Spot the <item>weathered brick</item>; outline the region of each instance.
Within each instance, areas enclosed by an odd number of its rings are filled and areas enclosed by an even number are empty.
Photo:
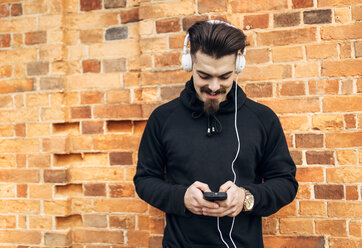
[[[0,230],[0,235],[2,243],[19,244],[40,245],[40,244],[42,240],[42,234],[40,231],[26,230]],[[8,246],[11,247],[13,246]]]
[[[338,150],[337,153],[337,160],[339,165],[357,165],[357,154],[355,150]]]
[[[148,102],[148,103],[152,102],[156,102],[159,100],[158,93],[158,88],[154,87],[155,88],[147,88],[135,89],[134,92],[134,101],[135,103],[139,103]]]
[[[331,237],[329,240],[329,247],[331,248],[346,247],[350,247],[357,248],[362,246],[362,242],[360,238],[342,237]]]
[[[344,128],[343,120],[343,116],[339,114],[340,115],[313,115],[312,118],[312,129],[315,130],[340,130]]]
[[[276,112],[281,114],[284,113],[294,113],[292,114],[301,113],[320,112],[319,100],[315,98],[292,98],[286,99],[280,98],[276,100],[267,99],[269,100],[263,99],[261,99],[257,101],[271,108]],[[309,106],[306,109],[305,106]]]
[[[44,171],[44,182],[47,183],[64,183],[68,182],[69,178],[67,170],[55,170],[47,169],[45,170]]]
[[[308,62],[304,63],[299,63],[295,65],[294,64],[295,72],[295,77],[298,78],[312,77],[316,77],[320,76],[319,73],[319,71],[320,67],[318,62]]]
[[[246,53],[245,58],[248,64],[255,64],[266,63],[270,61],[270,49],[265,49],[248,49]]]
[[[354,96],[329,96],[325,97],[322,101],[323,105],[323,111],[326,112],[346,112],[359,111],[360,109],[360,104],[362,99],[362,95],[356,95]]]
[[[357,58],[362,57],[362,42],[356,42],[354,43],[355,51],[355,55]]]
[[[296,13],[290,13],[274,14],[274,27],[285,27],[296,26],[300,24],[300,13],[298,12],[294,12]]]
[[[58,229],[62,229],[73,228],[83,226],[82,220],[82,216],[78,214],[73,214],[75,215],[70,215],[65,217],[59,216],[56,217],[56,228]]]
[[[131,121],[125,120],[123,121],[107,121],[107,132],[116,132],[127,133],[131,133],[133,128],[133,124]]]
[[[88,227],[103,228],[107,227],[107,216],[103,215],[99,215],[87,214],[83,216],[83,221],[84,227]]]
[[[51,229],[52,227],[52,217],[50,216],[29,216],[29,221],[28,219],[29,224],[29,228],[32,230],[37,229],[44,229],[42,230]]]
[[[71,236],[71,232],[65,233],[50,233],[48,232],[44,234],[45,244],[45,245],[50,246],[68,246],[72,243]]]
[[[301,81],[300,82],[296,81],[298,82],[284,82],[279,84],[279,94],[282,96],[293,96],[304,95],[306,94],[305,83]]]
[[[91,108],[88,106],[80,107],[72,107],[71,110],[71,118],[74,119],[78,119],[91,118]]]
[[[125,0],[104,0],[104,6],[106,9],[115,8],[122,8],[126,7],[127,3],[127,1]]]
[[[165,52],[167,53],[155,54],[154,57],[155,63],[155,67],[161,67],[172,66],[181,65],[181,53],[177,52]]]
[[[102,134],[104,131],[104,127],[103,129],[104,122],[102,121],[86,121],[82,122],[82,133],[85,134]]]
[[[264,28],[268,28],[269,24],[269,15],[267,14],[263,14],[259,15],[248,15],[244,16],[244,29],[251,29]]]
[[[122,149],[128,151],[133,151],[137,149],[139,144],[140,138],[141,137],[137,137],[129,135],[118,135],[112,134],[114,135],[94,136],[93,139],[93,143],[94,149],[99,150],[105,150]]]
[[[350,42],[343,42],[345,43],[341,43],[339,44],[340,50],[340,57],[341,59],[350,58],[352,57],[351,54],[352,51],[351,44]]]
[[[292,44],[301,44],[316,41],[316,29],[314,28],[301,28],[299,29],[286,30],[278,31],[271,31],[269,32],[257,33],[257,41],[258,45],[263,46],[269,46],[273,45],[276,46],[280,45],[280,46]]]
[[[40,181],[39,170],[33,169],[1,169],[0,172],[0,182],[4,182],[23,183],[36,183]]]
[[[298,115],[298,116],[293,115],[291,116],[280,116],[279,118],[283,127],[284,132],[285,131],[294,130],[303,130],[305,131],[309,129],[309,122],[307,116],[302,116]]]
[[[192,17],[187,17],[183,18],[182,22],[183,30],[186,31],[194,24],[197,22],[202,21],[206,21],[208,20],[207,16],[190,16]]]
[[[132,8],[134,9],[125,10],[121,10],[120,14],[121,18],[121,23],[126,24],[126,23],[137,22],[139,21],[139,9],[137,8]],[[125,0],[124,2],[126,2]]]
[[[71,200],[67,199],[69,200],[44,200],[44,214],[49,215],[57,215],[66,216],[71,214],[72,212]]]
[[[18,184],[17,187],[17,197],[20,198],[27,198],[28,192],[27,194],[28,190],[27,184]]]
[[[254,98],[261,97],[271,97],[273,94],[273,87],[272,83],[251,83],[245,85],[245,93],[246,93],[248,97]]]
[[[22,4],[12,4],[11,7],[11,16],[20,16],[24,13],[23,12]]]
[[[124,235],[123,231],[101,231],[93,230],[79,229],[75,229],[77,230],[73,230],[73,242],[80,243],[100,243],[119,244],[124,244]]]
[[[337,76],[335,77],[344,76],[358,76],[360,73],[359,67],[360,69],[362,66],[362,60],[344,60],[342,61],[323,61],[322,64],[322,76]]]
[[[9,5],[3,4],[1,4],[0,7],[0,18],[4,17],[8,17],[10,12],[9,11]]]
[[[96,30],[90,29],[92,30],[80,30],[80,33],[79,37],[82,43],[95,43],[102,42],[103,40],[103,30],[99,29],[94,29]]]
[[[50,167],[51,159],[49,154],[29,154],[28,157],[28,167],[37,167],[39,168]]]
[[[306,154],[306,158],[307,164],[311,164],[310,165],[314,164],[333,165],[335,164],[334,157],[334,153],[331,151],[307,151]]]
[[[192,15],[195,13],[195,9],[194,2],[192,1],[177,1],[175,2],[157,3],[150,5],[141,5],[139,8],[139,15],[140,19],[152,19],[169,17],[180,16],[187,16]]]
[[[198,9],[199,13],[218,12],[222,12],[226,11],[227,8],[226,3],[228,1],[224,0],[201,0],[199,1],[198,2]]]
[[[100,9],[102,8],[102,1],[100,0],[80,0],[80,3],[81,11],[88,11]]]
[[[40,201],[36,200],[31,200],[19,199],[13,200],[15,199],[0,199],[0,212],[1,214],[5,214],[7,215],[16,213],[21,214],[39,215],[40,213]],[[5,237],[0,234],[0,237]],[[4,241],[3,238],[2,241]]]
[[[357,6],[359,5],[355,6],[352,6],[352,20],[357,21],[358,21],[362,20],[362,13],[361,15],[362,10],[362,6],[361,5]]]
[[[318,199],[335,199],[335,200],[344,198],[344,192],[343,185],[330,185],[326,184],[328,185],[314,185],[315,198]]]
[[[313,219],[305,218],[281,218],[280,221],[279,228],[281,233],[284,234],[313,234]]]
[[[10,47],[11,38],[10,34],[1,34],[0,37],[0,48],[9,47]]]
[[[25,33],[25,44],[28,45],[43,44],[47,42],[47,32],[45,31],[37,31],[35,32],[31,32]]]
[[[310,183],[300,183],[299,185],[297,194],[296,199],[311,199],[311,188]]]
[[[345,127],[347,129],[352,129],[356,128],[356,115],[352,114],[346,114],[344,115]]]
[[[345,236],[347,235],[346,226],[346,221],[344,220],[337,220],[319,219],[321,220],[316,220],[315,223],[316,234],[330,235],[335,236]]]
[[[169,19],[156,21],[156,32],[159,33],[160,33],[179,32],[181,27],[179,18],[171,18],[173,19]]]
[[[339,84],[338,80],[311,80],[308,82],[309,94],[312,95],[325,95],[338,94],[339,88]]]
[[[303,14],[304,23],[307,24],[314,24],[331,23],[332,21],[332,12],[330,9],[326,9],[324,10],[320,10],[304,11]]]
[[[150,235],[148,231],[131,230],[127,232],[127,239],[129,244],[141,247],[142,246],[148,246],[149,242],[149,235]]]
[[[313,1],[314,0],[292,0],[293,8],[305,8],[312,7],[314,6]]]
[[[354,24],[336,26],[330,27],[332,26],[322,26],[321,29],[321,39],[324,40],[342,40],[359,39],[359,35],[362,31],[362,23],[358,22]]]
[[[263,217],[262,224],[263,234],[265,235],[272,234],[276,234],[277,232],[277,228],[278,220],[276,218],[272,217],[265,217],[264,219]]]
[[[174,49],[183,48],[184,44],[185,35],[183,34],[175,34],[173,35],[169,35],[169,47],[170,49]]]
[[[109,187],[109,193],[110,197],[115,198],[130,197],[134,197],[135,195],[135,189],[133,183],[121,183],[119,184],[110,184]]]
[[[361,177],[362,177],[362,170],[358,167],[353,167],[345,166],[347,167],[330,168],[326,168],[326,176],[327,182],[336,183],[357,183],[359,182]]]
[[[354,4],[358,4],[360,3],[359,0],[319,0],[318,3],[318,7],[335,6],[345,5]]]
[[[105,37],[106,40],[114,40],[127,39],[128,37],[128,27],[113,27],[115,28],[110,28],[106,30]]]
[[[256,11],[274,10],[287,9],[288,5],[288,1],[286,0],[270,0],[272,1],[262,0],[258,1],[257,4],[248,1],[244,1],[232,0],[231,2],[232,12],[235,13],[258,12]]]
[[[152,52],[163,51],[167,50],[168,46],[167,41],[168,40],[167,37],[162,36],[160,37],[144,38],[140,40],[140,48],[142,52]]]
[[[272,48],[272,58],[274,62],[287,62],[292,61],[303,60],[303,50],[301,46],[290,46],[286,47],[283,46],[279,47]]]
[[[30,184],[29,187],[29,195],[30,199],[50,199],[53,197],[52,192],[52,185],[48,184]]]
[[[64,89],[64,83],[63,78],[59,77],[43,77],[41,78],[40,79],[40,89],[43,90],[60,90]]]
[[[295,201],[292,202],[285,206],[280,209],[277,213],[273,214],[273,216],[295,216],[297,213],[297,206]]]
[[[332,201],[327,202],[328,217],[350,218],[359,218],[362,214],[362,203],[360,202],[348,202]]]
[[[110,216],[109,217],[109,224],[111,228],[132,229],[134,229],[135,225],[135,220],[134,216],[130,215],[112,215]]]
[[[130,90],[122,89],[124,90],[111,90],[107,91],[107,103],[130,103],[131,95],[131,94]]]
[[[353,236],[360,237],[362,237],[362,222],[360,221],[350,221],[349,226],[349,234]]]
[[[32,62],[27,64],[27,75],[32,76],[44,75],[48,74],[49,70],[49,62]]]
[[[336,43],[328,43],[324,44],[306,45],[306,51],[307,59],[320,59],[335,58],[338,56],[338,52]]]
[[[110,164],[111,165],[131,165],[133,164],[132,153],[128,152],[112,152],[109,154]]]
[[[326,206],[324,201],[308,200],[304,200],[299,202],[299,214],[303,216],[326,216]]]
[[[97,118],[138,118],[142,117],[142,110],[141,105],[135,105],[137,104],[132,105],[128,104],[124,104],[120,105],[112,105],[96,106],[94,109],[94,117]]]
[[[106,187],[104,183],[96,183],[92,184],[84,184],[85,191],[84,194],[86,196],[106,196]]]
[[[80,104],[100,104],[104,103],[104,92],[100,91],[92,91],[88,92],[81,92],[81,96],[80,94],[81,100]]]
[[[83,62],[82,60],[83,73],[93,72],[94,73],[99,73],[100,71],[100,61],[98,60],[84,60]]]
[[[335,22],[338,23],[346,23],[350,22],[351,17],[350,8],[348,7],[342,7],[340,8],[335,8],[334,14],[335,18]]]
[[[324,176],[323,167],[300,167],[297,169],[296,176],[298,182],[323,182],[324,180]]]
[[[103,60],[103,64],[102,62],[103,68],[103,72],[106,73],[118,72],[122,72],[126,71],[126,60],[125,58],[121,58],[119,59],[107,59]]]
[[[147,203],[139,199],[116,198],[115,198],[110,198],[112,199],[94,199],[94,211],[99,212],[119,212],[138,213],[144,213],[147,211],[148,207]]]
[[[323,134],[297,134],[295,135],[295,139],[296,147],[299,148],[318,148],[323,147]]]
[[[143,72],[141,74],[141,84],[144,85],[157,85],[170,84],[183,83],[188,80],[189,80],[190,76],[190,74],[182,70],[175,70],[171,71],[167,71]]]

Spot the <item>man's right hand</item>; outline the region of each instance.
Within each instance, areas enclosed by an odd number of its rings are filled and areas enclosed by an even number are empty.
[[[208,201],[203,198],[203,193],[206,192],[210,192],[209,186],[207,184],[196,181],[187,189],[184,198],[184,203],[186,208],[191,212],[195,214],[202,215],[203,213],[203,209],[208,208],[214,209],[219,207],[218,203]]]

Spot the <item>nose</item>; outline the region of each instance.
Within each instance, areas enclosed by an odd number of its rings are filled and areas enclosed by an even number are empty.
[[[220,84],[217,78],[213,78],[209,84],[210,91],[211,89],[214,93],[215,92],[220,89]]]

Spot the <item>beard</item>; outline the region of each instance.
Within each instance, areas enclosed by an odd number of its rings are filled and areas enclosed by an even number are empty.
[[[217,113],[218,112],[220,103],[218,99],[206,99],[206,100],[204,103],[204,111],[208,116],[213,115]],[[213,91],[206,86],[204,86],[200,88],[200,91],[209,94],[211,94]],[[226,93],[226,89],[225,87],[221,87],[220,89],[213,93],[218,94],[224,94]]]

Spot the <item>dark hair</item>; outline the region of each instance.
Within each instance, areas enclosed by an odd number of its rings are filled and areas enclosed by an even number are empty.
[[[226,55],[235,54],[240,50],[243,51],[246,45],[246,37],[242,31],[238,29],[228,25],[224,23],[212,23],[205,21],[200,21],[191,26],[188,31],[190,39],[190,43],[191,47],[190,52],[193,55],[200,50],[204,53],[213,57],[217,58],[217,59]]]

